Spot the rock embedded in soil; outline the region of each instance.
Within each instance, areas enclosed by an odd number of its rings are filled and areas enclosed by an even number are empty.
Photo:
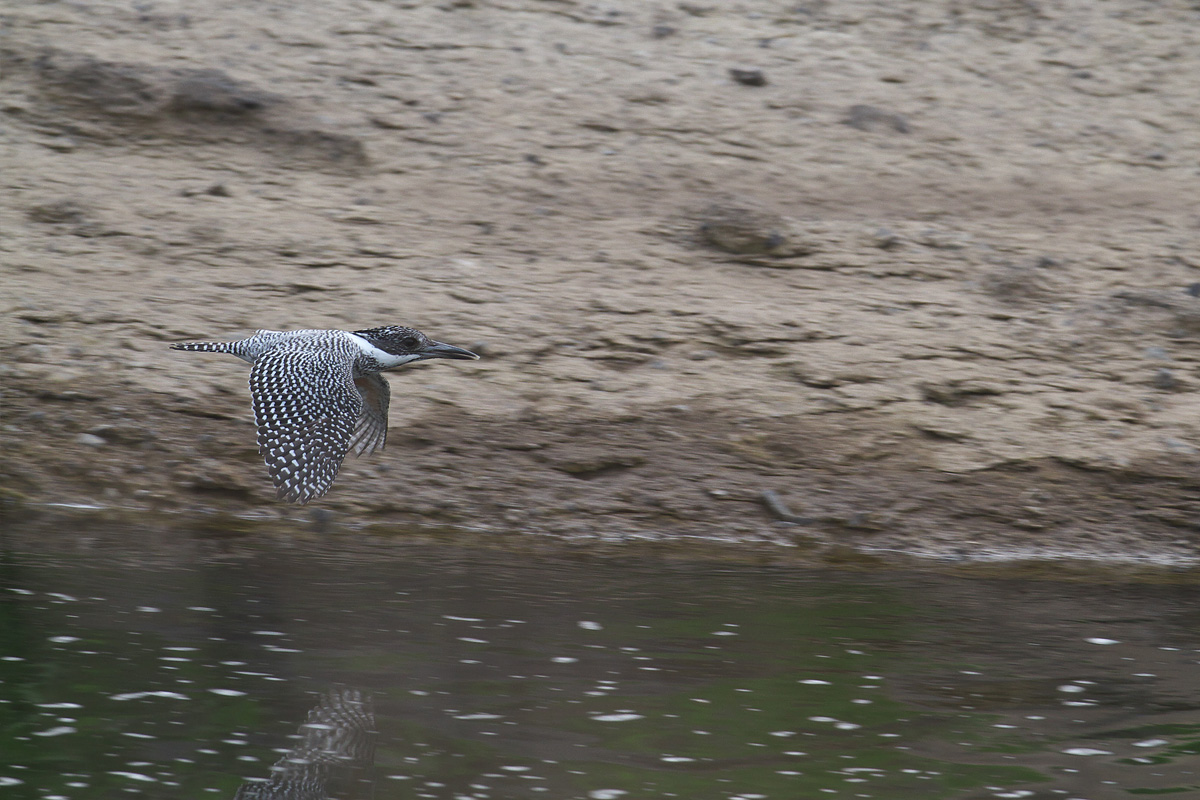
[[[719,202],[710,205],[700,213],[698,231],[699,239],[710,247],[738,256],[790,257],[808,255],[820,249],[815,242],[804,240],[790,220],[778,214],[746,204]]]
[[[729,74],[734,81],[742,85],[754,87],[761,87],[767,85],[768,81],[763,70],[757,67],[737,66],[729,68]]]

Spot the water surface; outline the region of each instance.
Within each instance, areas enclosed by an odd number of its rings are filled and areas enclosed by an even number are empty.
[[[1192,586],[1087,584],[952,578],[913,574],[869,575],[665,560],[645,555],[599,559],[557,553],[534,555],[352,538],[243,542],[222,556],[174,531],[143,531],[122,542],[62,530],[49,538],[11,540],[0,564],[0,797],[67,798],[339,797],[792,800],[799,798],[1125,798],[1149,794],[1200,793],[1200,590]]]

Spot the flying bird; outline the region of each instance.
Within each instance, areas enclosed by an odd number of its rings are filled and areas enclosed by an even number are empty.
[[[428,339],[422,332],[408,327],[390,326],[353,331],[307,329],[291,331],[260,330],[247,339],[229,342],[183,342],[170,345],[175,350],[228,353],[252,364],[249,382],[259,450],[282,500],[303,504],[328,492],[347,453],[368,454],[385,447],[390,390],[382,372],[416,362],[437,358],[474,360],[480,357],[468,350]]]

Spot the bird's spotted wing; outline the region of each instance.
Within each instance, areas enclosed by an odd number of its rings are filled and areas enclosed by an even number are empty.
[[[337,354],[300,347],[285,347],[268,352],[256,360],[250,374],[250,387],[260,450],[281,499],[302,504],[325,494],[332,484],[347,453],[352,435],[362,411],[363,400],[353,383],[350,360],[337,358]]]
[[[373,373],[354,379],[354,383],[363,401],[362,411],[351,439],[350,448],[357,456],[372,453],[384,447],[387,435],[390,394],[389,384],[383,376],[377,373]]]

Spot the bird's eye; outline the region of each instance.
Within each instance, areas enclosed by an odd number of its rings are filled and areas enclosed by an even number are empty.
[[[414,351],[419,348],[420,343],[417,337],[413,336],[409,336],[401,339],[399,344],[402,349],[409,351]]]

